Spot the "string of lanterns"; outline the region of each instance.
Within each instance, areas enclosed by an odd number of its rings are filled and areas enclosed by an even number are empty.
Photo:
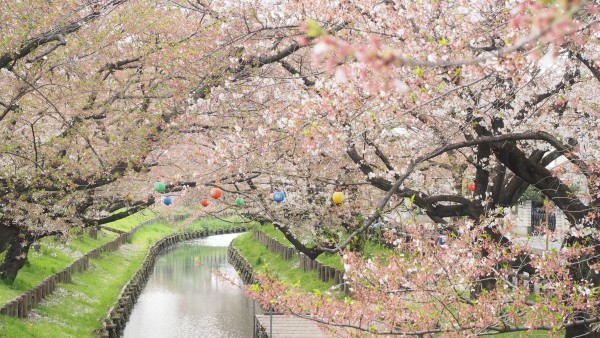
[[[270,199],[277,203],[281,203],[285,200],[286,196],[284,192],[276,190],[269,195]],[[331,197],[333,204],[338,205],[342,204],[345,199],[343,192],[339,191],[335,191]],[[209,192],[210,197],[216,200],[220,199],[223,195],[222,189],[216,187],[212,187]],[[166,191],[166,184],[163,182],[155,182],[153,187],[156,192],[163,193]],[[173,204],[173,198],[169,196],[163,197],[163,202],[166,206]],[[236,205],[241,206],[245,204],[245,199],[242,197],[238,197],[234,200]],[[209,198],[203,198],[200,203],[204,207],[208,207],[210,203]],[[469,189],[474,190],[474,181],[469,184]],[[131,195],[128,195],[127,198],[129,201]],[[473,189],[471,189],[471,184],[473,184]]]
[[[279,204],[285,200],[286,196],[284,192],[276,190],[269,195],[270,199]],[[345,199],[343,192],[338,190],[333,193],[331,197],[332,203],[335,205],[341,205]],[[209,194],[213,199],[217,200],[221,198],[223,194],[222,189],[213,186],[210,190]],[[165,182],[155,182],[153,186],[154,190],[159,193],[164,193],[166,190],[166,186]],[[162,200],[164,204],[168,206],[173,203],[173,198],[169,196],[165,196]],[[245,204],[245,199],[242,197],[238,197],[234,200],[236,205],[241,206]],[[467,188],[471,191],[475,191],[476,185],[474,181],[470,181],[467,185]],[[200,204],[204,207],[208,207],[210,203],[208,198],[203,198]],[[133,196],[129,194],[124,198],[129,202],[133,201]]]
[[[275,191],[270,194],[270,199],[277,203],[281,203],[285,200],[286,196],[283,191]],[[339,191],[335,191],[331,197],[333,204],[340,205],[344,202],[345,198],[343,192]],[[221,198],[223,194],[222,189],[213,186],[210,190],[209,194],[213,199],[217,200]],[[166,184],[163,182],[155,182],[153,187],[156,192],[163,193],[166,191]],[[168,206],[174,202],[171,196],[167,196],[163,198],[163,203]],[[234,200],[236,205],[241,206],[245,204],[245,199],[242,197],[238,197]],[[470,181],[467,185],[467,188],[471,191],[475,191],[476,185],[474,181]],[[204,207],[208,207],[210,203],[208,198],[203,198],[200,204]],[[127,202],[131,202],[134,199],[130,193],[126,197]]]

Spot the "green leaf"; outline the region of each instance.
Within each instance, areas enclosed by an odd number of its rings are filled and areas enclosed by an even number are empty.
[[[312,19],[308,19],[306,23],[307,27],[308,27],[307,36],[311,38],[315,38],[320,36],[324,34],[324,29],[321,27],[317,21]]]
[[[416,101],[416,97],[414,93],[415,92],[410,92],[409,96],[410,100],[411,103],[415,103]]]
[[[416,75],[419,76],[423,76],[424,74],[424,70],[419,66],[417,66],[417,68],[415,70]]]

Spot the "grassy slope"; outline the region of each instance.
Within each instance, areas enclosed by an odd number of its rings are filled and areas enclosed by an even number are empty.
[[[323,291],[333,287],[333,282],[323,282],[319,280],[316,270],[307,273],[302,271],[299,267],[299,259],[297,258],[287,261],[283,259],[280,255],[272,253],[267,247],[258,242],[254,241],[252,233],[247,233],[238,237],[233,241],[234,245],[253,267],[257,271],[263,271],[267,270],[275,274],[281,280],[291,284],[299,284],[305,290],[310,292],[316,289]]]
[[[134,236],[131,244],[125,245],[118,251],[114,253],[103,253],[100,259],[91,259],[90,268],[87,272],[74,274],[72,283],[60,284],[59,289],[43,303],[33,310],[30,319],[24,320],[0,315],[0,336],[5,337],[91,337],[93,331],[101,326],[101,322],[108,310],[115,301],[123,286],[135,272],[139,268],[149,246],[160,238],[176,230],[164,223],[148,225],[137,232]]]
[[[0,304],[3,304],[28,290],[33,288],[47,277],[63,269],[76,259],[95,248],[112,240],[118,236],[115,233],[103,230],[98,232],[98,238],[95,240],[86,235],[77,236],[73,235],[65,241],[58,240],[54,238],[44,238],[39,241],[39,252],[32,249],[28,258],[29,263],[24,266],[19,272],[12,286],[0,283]],[[154,213],[149,212],[145,213],[138,213],[110,224],[112,226],[115,224],[123,228],[132,228],[144,220],[154,217]]]
[[[385,255],[394,252],[372,241],[367,241],[364,248],[363,253],[364,256],[369,257],[380,255]],[[343,271],[343,264],[340,255],[336,254],[323,253],[317,257],[317,260],[324,264],[335,267]],[[259,227],[259,230],[264,232],[270,236],[276,239],[283,244],[291,247],[292,245],[279,230],[275,229],[272,224],[266,224]]]

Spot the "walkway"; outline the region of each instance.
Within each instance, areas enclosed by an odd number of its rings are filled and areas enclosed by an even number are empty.
[[[542,235],[532,235],[528,237],[518,236],[512,235],[513,237],[512,239],[513,241],[522,245],[527,245],[531,247],[533,252],[539,254],[543,253],[546,249],[546,236]],[[550,236],[548,243],[548,250],[560,250],[562,242],[562,239],[558,239],[554,236]]]
[[[282,315],[272,315],[272,336],[268,336],[271,331],[270,320],[271,315],[256,315],[257,323],[256,332],[263,332],[263,335],[257,335],[258,338],[327,338],[327,336],[320,330],[315,322],[297,317],[289,317]]]

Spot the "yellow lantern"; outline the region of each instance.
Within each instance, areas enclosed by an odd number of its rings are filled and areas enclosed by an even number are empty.
[[[338,205],[342,203],[344,200],[344,196],[342,192],[338,191],[337,191],[333,193],[332,198],[333,203]]]

